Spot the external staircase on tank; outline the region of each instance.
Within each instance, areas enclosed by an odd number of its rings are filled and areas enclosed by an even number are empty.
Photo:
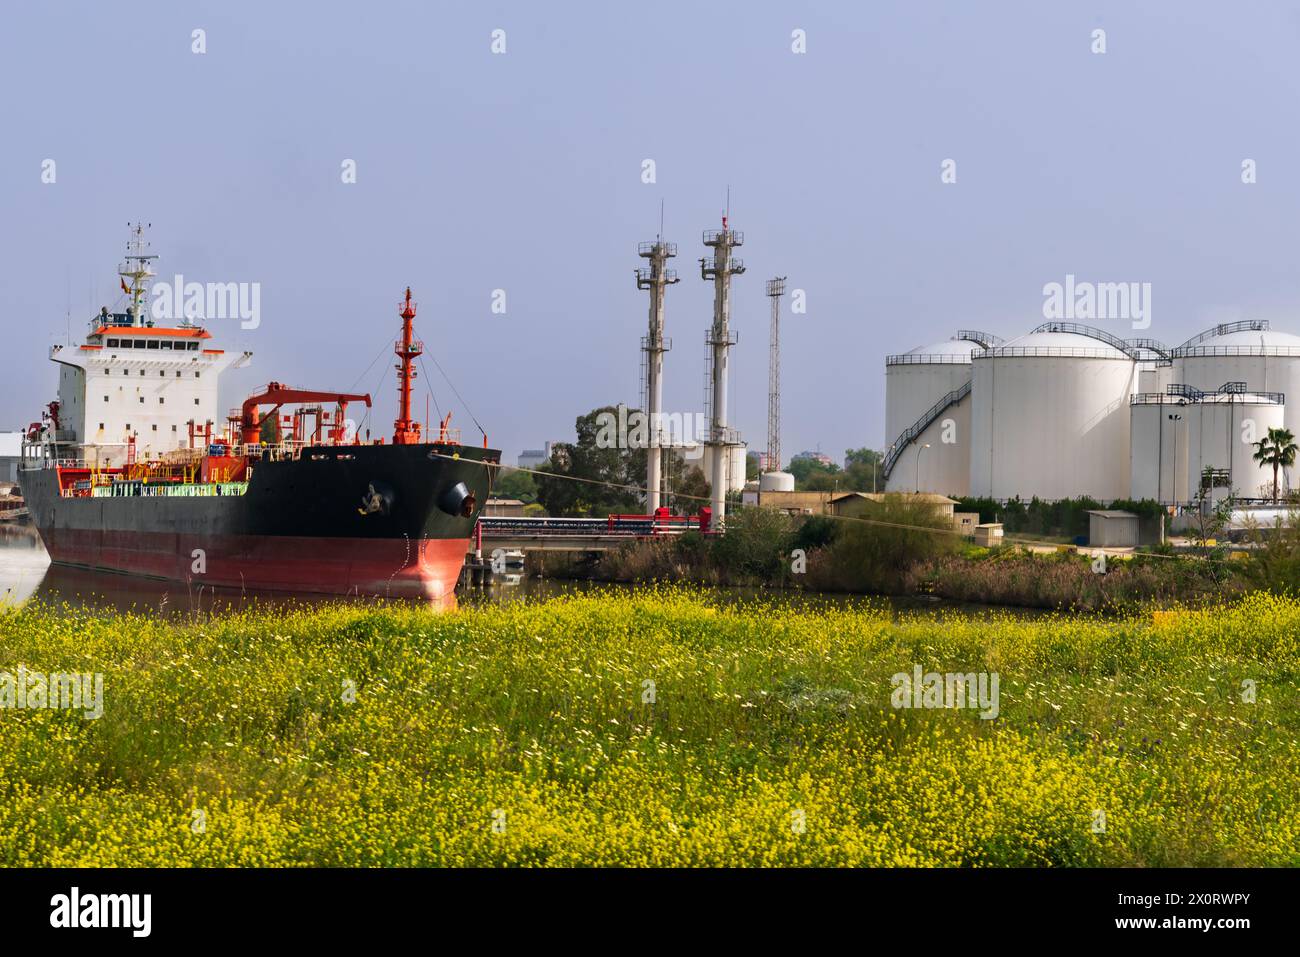
[[[881,467],[882,477],[887,480],[894,466],[905,448],[918,437],[946,410],[970,394],[972,383],[968,381],[956,390],[951,391],[944,396],[898,437],[888,450]]]

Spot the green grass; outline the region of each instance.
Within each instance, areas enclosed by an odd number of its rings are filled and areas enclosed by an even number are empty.
[[[433,614],[411,609],[344,606],[233,615],[189,624],[37,607],[0,614],[0,670],[103,672],[105,713],[98,721],[59,711],[0,710],[0,865],[1296,865],[1300,849],[1300,603],[1258,594],[1228,607],[1128,619],[892,616],[883,606],[830,609],[716,602],[667,588]],[[1001,717],[987,722],[968,710],[894,710],[889,677],[916,664],[927,670],[1000,673]],[[1240,700],[1246,678],[1258,684],[1255,704]],[[654,681],[655,703],[642,703],[647,681]],[[1105,832],[1091,827],[1098,809],[1105,811]]]

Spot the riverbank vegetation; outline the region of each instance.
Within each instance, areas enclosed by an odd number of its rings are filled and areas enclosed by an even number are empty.
[[[1254,587],[1300,594],[1300,530],[1259,531],[1249,552],[1233,553],[1220,542],[1178,555],[1169,547],[1146,548],[1130,555],[1109,555],[1099,563],[1095,555],[1065,547],[1048,553],[1011,543],[985,549],[954,533],[949,522],[926,506],[902,497],[888,497],[873,507],[868,518],[794,517],[769,509],[745,508],[729,514],[727,535],[709,538],[696,534],[641,540],[596,557],[530,556],[531,572],[547,577],[629,583],[687,581],[699,584],[883,595],[925,594],[961,602],[1062,610],[1119,612],[1176,602],[1189,607],[1237,596]]]
[[[0,718],[0,863],[9,866],[510,865],[1183,866],[1300,865],[1300,602],[1257,594],[1231,605],[1145,617],[902,615],[868,603],[837,609],[763,602],[733,603],[661,588],[435,614],[405,607],[338,606],[167,623],[150,616],[99,617],[41,606],[0,614],[0,670],[102,672],[103,717],[49,709],[6,710]],[[967,709],[895,708],[893,675],[922,671],[999,674],[996,718]]]

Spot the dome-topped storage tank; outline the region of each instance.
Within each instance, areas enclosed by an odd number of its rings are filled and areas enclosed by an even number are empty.
[[[886,358],[886,435],[887,445],[883,470],[887,490],[928,491],[954,495],[968,494],[970,452],[969,433],[971,357],[1002,340],[989,334],[963,330],[954,338]]]
[[[1038,497],[1051,500],[1087,495],[1104,502],[1127,497],[1129,489],[1130,394],[1137,391],[1140,350],[1109,332],[1073,323],[1044,323],[1031,333],[973,357],[971,494],[1001,499]]]
[[[1215,326],[1174,349],[1174,382],[1208,392],[1220,389],[1227,382],[1244,382],[1247,389],[1257,392],[1281,392],[1287,401],[1284,415],[1285,427],[1300,436],[1300,336],[1271,329],[1267,320],[1249,320]]]
[[[1196,496],[1203,483],[1212,500],[1228,494],[1246,498],[1265,498],[1271,495],[1272,470],[1264,468],[1253,459],[1254,442],[1264,437],[1270,428],[1282,428],[1285,412],[1281,394],[1245,392],[1245,382],[1225,383],[1226,388],[1220,391],[1200,394],[1187,407],[1187,469],[1183,487],[1178,491],[1184,502]],[[1216,474],[1206,477],[1207,469]]]

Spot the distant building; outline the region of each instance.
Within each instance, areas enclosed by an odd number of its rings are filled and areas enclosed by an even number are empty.
[[[831,515],[844,518],[869,518],[872,508],[889,499],[899,499],[911,503],[921,503],[931,506],[937,515],[950,522],[960,530],[972,529],[979,516],[969,513],[955,513],[956,500],[934,493],[880,493],[813,491],[765,491],[747,488],[741,497],[744,504],[771,508],[795,515]]]
[[[499,498],[489,498],[484,505],[483,515],[490,517],[522,517],[525,513],[525,503],[519,499]]]
[[[546,441],[543,449],[524,449],[517,458],[517,467],[534,469],[551,459],[555,446],[561,443],[555,441]]]
[[[0,436],[0,495],[9,490],[8,486],[17,482],[17,475],[21,454],[21,447],[23,436],[22,431],[1,431]]]
[[[792,462],[800,460],[809,460],[814,461],[823,466],[829,468],[834,464],[831,457],[819,451],[804,451],[792,457]]]

